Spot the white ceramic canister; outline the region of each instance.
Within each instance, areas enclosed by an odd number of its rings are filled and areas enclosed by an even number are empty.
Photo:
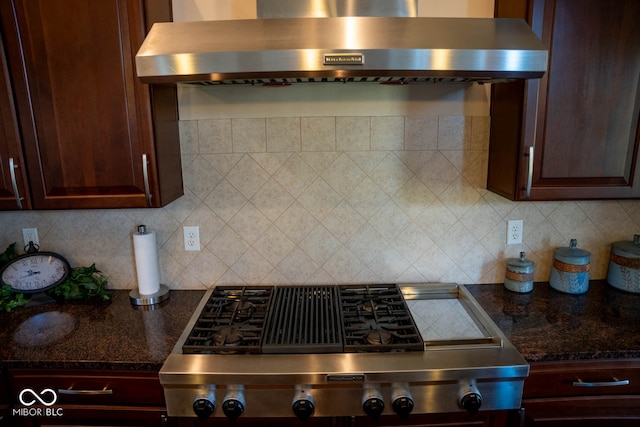
[[[554,252],[554,259],[549,282],[552,287],[559,291],[571,294],[581,294],[587,292],[589,286],[590,252],[577,248],[577,243],[576,239],[571,239],[569,247],[556,248]]]
[[[504,284],[505,288],[511,291],[522,293],[532,292],[533,288],[534,262],[525,259],[525,252],[520,252],[520,258],[509,258],[507,261],[507,268],[505,274],[505,279]]]
[[[634,235],[634,241],[620,241],[612,244],[611,254],[607,278],[607,282],[612,286],[625,291],[636,293],[640,293],[640,235]]]

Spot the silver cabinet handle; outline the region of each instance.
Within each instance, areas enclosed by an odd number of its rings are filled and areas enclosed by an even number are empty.
[[[149,184],[148,161],[147,156],[146,154],[142,154],[143,171],[143,175],[145,191],[147,202],[148,207],[151,207],[151,200],[152,196],[151,196]]]
[[[113,390],[106,387],[102,389],[93,390],[73,389],[58,389],[58,394],[73,395],[109,395],[113,394]]]
[[[629,385],[631,381],[627,380],[620,380],[614,377],[613,376],[612,381],[585,382],[579,378],[577,381],[573,382],[573,386],[580,387],[601,387],[618,386]]]
[[[15,195],[17,205],[19,209],[23,209],[22,202],[23,198],[21,197],[20,196],[17,184],[16,178],[15,171],[18,167],[14,162],[14,158],[9,158],[9,165],[10,175],[14,193]]]
[[[527,181],[526,190],[526,198],[529,199],[530,197],[531,192],[533,175],[534,161],[534,146],[529,146],[528,155],[529,159],[528,164]]]

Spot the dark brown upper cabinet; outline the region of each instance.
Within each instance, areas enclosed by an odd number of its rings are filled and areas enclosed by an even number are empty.
[[[0,189],[0,209],[18,209],[18,197],[25,209],[62,209],[160,207],[183,195],[179,142],[176,86],[151,86],[139,83],[135,71],[135,54],[152,22],[171,20],[171,0],[9,0],[0,2],[0,19],[6,66],[3,70],[0,103],[4,133],[0,135],[0,155],[2,159],[3,184]],[[19,197],[15,192],[8,164],[8,159],[13,159]]]
[[[549,50],[549,70],[542,79],[492,85],[492,117],[487,189],[513,200],[552,200],[634,198],[640,197],[639,151],[640,139],[639,120],[640,112],[640,4],[637,0],[495,0],[496,17],[524,17]]]

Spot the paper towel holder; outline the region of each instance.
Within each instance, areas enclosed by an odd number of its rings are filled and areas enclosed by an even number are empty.
[[[138,288],[132,289],[129,294],[131,304],[138,306],[146,306],[158,304],[168,299],[169,297],[169,288],[163,284],[159,284],[159,289],[156,293],[150,294],[141,294]],[[139,234],[145,234],[147,233],[145,225],[139,225],[137,228]]]

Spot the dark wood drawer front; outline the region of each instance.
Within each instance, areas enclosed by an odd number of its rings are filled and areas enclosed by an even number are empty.
[[[627,360],[583,362],[571,363],[567,362],[557,363],[535,363],[531,365],[530,375],[525,382],[524,391],[524,398],[559,396],[584,396],[607,395],[621,395],[640,394],[640,360]]]
[[[157,373],[141,373],[101,371],[62,371],[55,374],[49,371],[17,370],[10,372],[10,380],[13,397],[17,401],[18,397],[22,390],[29,389],[39,393],[46,389],[53,389],[57,396],[57,405],[72,404],[127,405],[153,405],[164,406],[164,394]]]

